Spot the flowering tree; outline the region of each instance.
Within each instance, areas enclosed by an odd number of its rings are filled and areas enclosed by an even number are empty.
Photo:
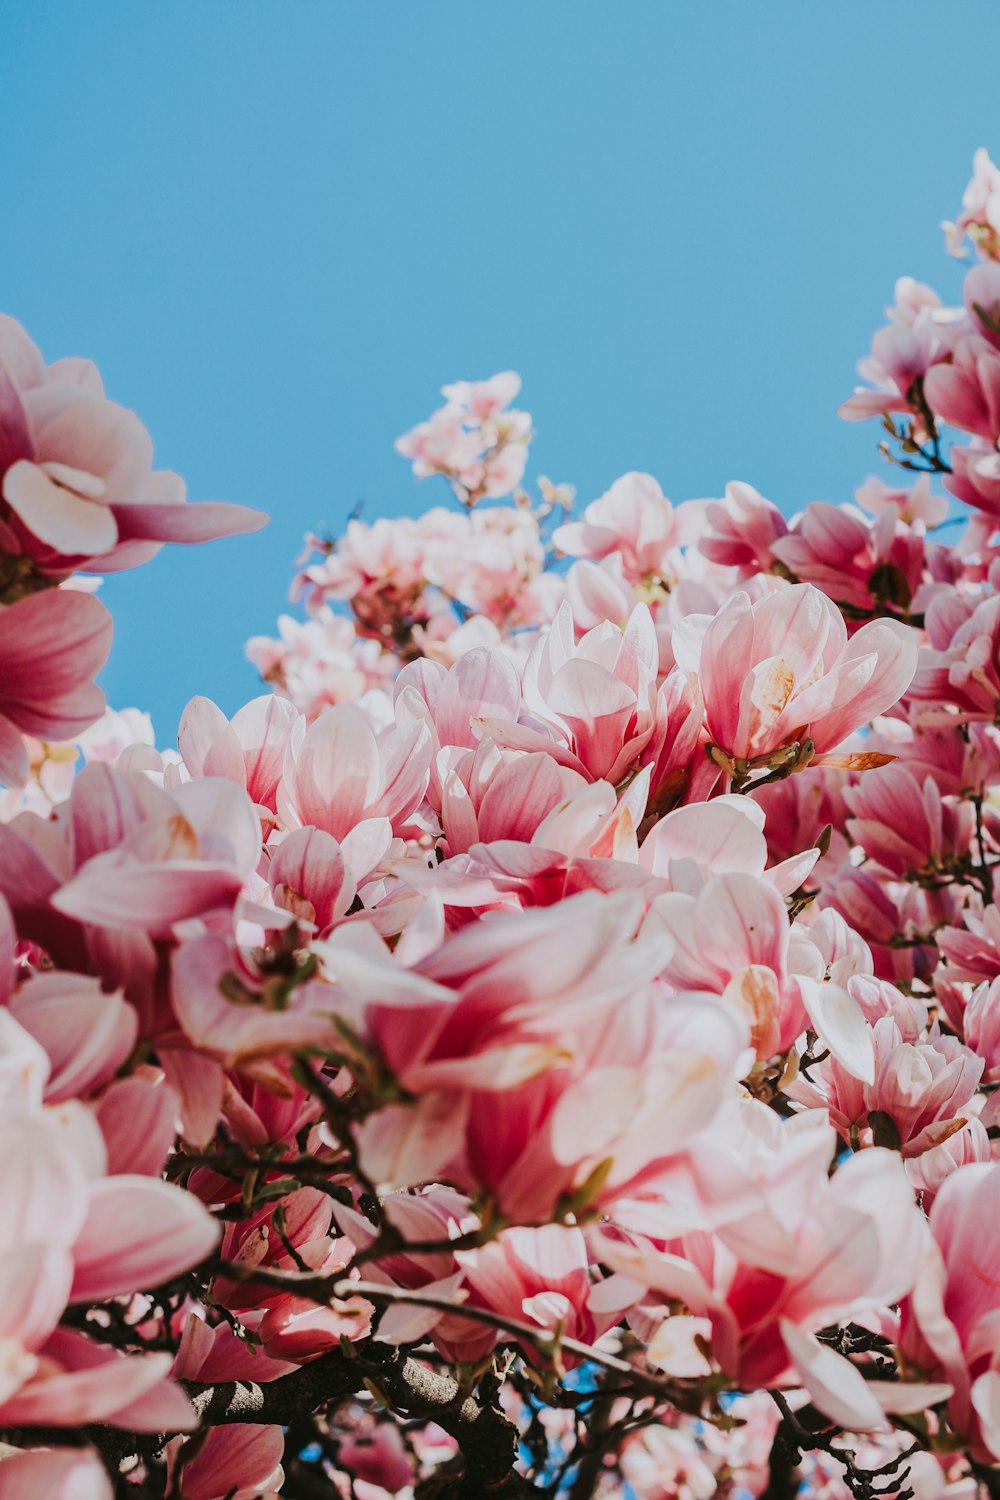
[[[747,484],[673,507],[650,475],[628,473],[574,519],[568,486],[522,487],[532,430],[513,373],[444,387],[444,406],[396,443],[419,477],[443,479],[452,499],[415,519],[352,520],[340,539],[312,538],[292,592],[306,610],[247,648],[271,689],[229,719],[207,698],[191,699],[174,750],[159,752],[144,714],[107,712],[95,683],[112,636],[93,576],[146,562],[164,543],[206,541],[262,522],[242,507],[187,502],[178,476],[152,471],[149,435],[80,359],[48,364],[13,320],[0,322],[0,1091],[4,1215],[0,1221],[0,1500],[40,1500],[591,1496],[959,1500],[1000,1491],[1000,730],[1000,176],[981,152],[948,248],[977,252],[957,308],[904,278],[843,417],[881,419],[894,482],[869,478],[849,505],[812,504],[790,521]]]

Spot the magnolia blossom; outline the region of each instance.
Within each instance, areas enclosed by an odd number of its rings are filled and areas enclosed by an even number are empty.
[[[781,1192],[781,1220],[757,1238],[746,1221],[735,1242],[721,1229],[674,1238],[657,1232],[656,1216],[635,1208],[621,1228],[599,1231],[599,1254],[604,1263],[647,1286],[647,1302],[654,1317],[657,1301],[679,1301],[698,1322],[698,1330],[720,1370],[740,1383],[772,1384],[802,1378],[816,1400],[810,1373],[814,1350],[809,1331],[892,1301],[913,1283],[922,1248],[920,1222],[904,1169],[891,1152],[872,1150],[856,1157],[827,1177],[830,1136],[803,1129],[781,1151],[791,1172],[772,1179],[764,1193]],[[728,1174],[730,1195],[741,1190],[740,1177],[709,1157],[705,1165],[716,1177],[718,1193]],[[860,1425],[877,1426],[882,1419],[874,1397],[870,1398],[872,1417]],[[835,1375],[847,1390],[853,1386],[849,1366]],[[765,1137],[758,1126],[754,1143],[759,1151]],[[671,1369],[672,1354],[664,1353],[664,1368]],[[739,1213],[733,1200],[722,1211]]]
[[[849,641],[841,614],[824,594],[809,584],[780,589],[755,603],[738,591],[714,618],[692,617],[675,627],[674,646],[679,665],[698,680],[704,701],[707,733],[728,767],[818,761],[822,764],[878,764],[864,753],[835,761],[830,754],[853,731],[893,705],[909,685],[917,665],[917,647],[911,631],[889,619],[864,626]]]
[[[441,389],[447,403],[424,422],[396,440],[397,451],[413,460],[413,467],[418,479],[440,474],[456,483],[465,502],[470,505],[482,495],[493,498],[511,493],[524,471],[527,444],[531,435],[531,420],[527,413],[508,408],[520,389],[520,377],[509,370],[479,382],[460,381]]]
[[[209,502],[186,505],[183,482],[172,472],[151,473],[152,444],[136,415],[106,399],[98,371],[89,361],[65,358],[48,367],[21,325],[5,315],[0,321],[0,407],[5,435],[0,460],[3,498],[9,510],[9,524],[22,552],[34,557],[42,570],[63,573],[95,566],[109,572],[147,560],[166,541],[199,542],[260,527],[267,518],[246,508]]]
[[[985,148],[979,148],[974,155],[973,176],[963,194],[962,213],[957,222],[945,222],[947,248],[952,255],[962,255],[964,238],[967,234],[981,257],[997,259],[1000,252],[1000,173]]]
[[[620,556],[625,577],[633,584],[646,580],[670,577],[676,565],[675,551],[682,544],[694,540],[700,527],[702,506],[694,502],[685,503],[675,509],[664,496],[656,480],[648,474],[629,473],[616,481],[603,497],[587,505],[582,522],[570,522],[558,527],[553,539],[562,552],[578,558],[600,560],[614,553]]]
[[[486,717],[485,724],[496,743],[520,750],[545,749],[561,762],[590,779],[602,778],[614,783],[635,763],[654,733],[653,694],[658,665],[658,649],[651,619],[645,606],[636,606],[623,630],[606,621],[575,642],[571,609],[564,603],[549,630],[539,638],[525,666],[521,688],[525,713],[517,724]]]

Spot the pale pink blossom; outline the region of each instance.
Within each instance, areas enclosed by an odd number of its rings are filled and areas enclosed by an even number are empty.
[[[707,524],[697,543],[701,552],[714,563],[738,569],[740,581],[772,568],[776,554],[774,544],[788,532],[788,526],[780,511],[751,486],[742,482],[734,481],[727,484],[724,499],[709,502],[706,512]]]
[[[865,625],[849,641],[840,611],[817,589],[805,583],[777,591],[754,603],[742,592],[735,593],[715,618],[695,617],[676,626],[674,638],[679,665],[691,675],[697,675],[705,706],[706,728],[714,746],[734,766],[786,762],[803,755],[808,741],[813,751],[805,756],[823,761],[853,731],[893,705],[910,684],[917,663],[917,647],[913,633],[895,621],[883,620]]]
[[[692,1315],[709,1320],[711,1355],[722,1371],[743,1385],[798,1383],[799,1346],[791,1353],[786,1340],[789,1329],[807,1336],[811,1331],[893,1301],[907,1292],[916,1279],[923,1243],[919,1215],[902,1165],[891,1151],[872,1150],[853,1157],[828,1178],[826,1161],[807,1154],[797,1176],[786,1177],[781,1187],[780,1247],[772,1234],[759,1243],[744,1238],[738,1254],[717,1235],[694,1234],[658,1243],[636,1231],[606,1230],[600,1234],[598,1255],[604,1264],[646,1285],[651,1298],[681,1301]],[[753,1252],[770,1266],[764,1271]]]
[[[411,460],[418,479],[440,474],[454,483],[461,500],[471,506],[479,497],[495,498],[511,493],[523,475],[532,423],[529,415],[508,406],[520,391],[520,378],[510,370],[479,382],[459,381],[441,389],[447,404],[425,421],[396,440],[396,450]]]
[[[995,979],[990,982],[981,984],[976,987],[962,1013],[962,1033],[965,1043],[983,1060],[985,1067],[984,1078],[986,1082],[997,1082],[1000,1078],[1000,983]]]
[[[700,502],[687,502],[675,508],[664,496],[657,481],[651,475],[632,472],[619,478],[602,497],[587,506],[582,521],[565,523],[554,532],[553,542],[563,553],[597,562],[617,552],[621,557],[625,577],[633,584],[649,578],[670,578],[676,565],[673,555],[678,547],[695,539],[700,526],[705,505]]]
[[[365,1005],[368,1027],[388,1066],[418,1102],[382,1110],[362,1132],[363,1158],[373,1176],[386,1183],[424,1182],[447,1169],[451,1180],[494,1191],[507,1214],[530,1220],[548,1214],[559,1197],[581,1187],[601,1161],[611,1157],[600,1192],[607,1197],[639,1179],[713,1116],[747,1036],[737,1014],[715,1001],[657,1000],[647,981],[664,960],[661,936],[632,937],[640,913],[633,897],[585,893],[543,910],[496,918],[463,930],[406,972],[393,965],[360,930],[339,929],[325,947],[324,968]],[[617,1020],[611,1033],[600,1019],[613,1012]]]
[[[746,1016],[756,1057],[762,1061],[787,1051],[809,1023],[850,1071],[863,1079],[871,1077],[872,1055],[867,1025],[857,1003],[840,985],[821,983],[825,968],[817,950],[802,933],[792,935],[783,898],[769,881],[749,873],[737,872],[712,876],[695,891],[677,889],[654,900],[647,927],[664,929],[673,941],[673,951],[664,960],[660,976],[679,990],[701,991],[724,997]]]
[[[510,1228],[490,1243],[476,1249],[456,1252],[455,1258],[461,1269],[468,1305],[488,1309],[533,1325],[551,1340],[557,1340],[560,1333],[592,1345],[635,1300],[637,1288],[627,1278],[614,1276],[595,1280],[591,1277],[586,1241],[579,1228],[550,1224],[537,1228]],[[536,1346],[524,1339],[522,1349],[530,1362],[545,1365],[549,1362]],[[563,1353],[562,1362],[566,1367],[577,1362],[576,1357]],[[495,1332],[485,1341],[488,1348],[496,1339]]]
[[[273,811],[289,741],[298,716],[290,704],[273,694],[253,700],[238,711],[231,722],[209,698],[193,698],[184,711],[178,733],[178,743],[185,766],[193,777],[223,776],[247,790],[254,804]]]
[[[355,1488],[360,1500],[368,1500],[357,1484],[378,1487],[379,1494],[396,1495],[414,1482],[414,1460],[404,1441],[399,1428],[387,1421],[380,1421],[367,1428],[356,1428],[338,1440],[337,1462],[355,1478]]]
[[[985,339],[975,334],[969,334],[957,343],[950,363],[936,366],[928,372],[925,382],[925,397],[935,415],[943,421],[993,443],[1000,433],[1000,351]]]
[[[395,659],[376,640],[360,638],[352,621],[334,614],[328,605],[318,606],[312,618],[301,622],[286,614],[278,618],[278,637],[256,636],[247,641],[246,654],[264,680],[311,720],[325,707],[342,702],[370,700],[390,683],[396,669]]]
[[[960,257],[964,252],[963,240],[967,234],[982,259],[1000,259],[1000,173],[985,148],[980,147],[974,154],[973,175],[963,194],[962,212],[957,221],[944,223],[947,248],[950,254]]]
[[[0,407],[3,435],[0,470],[8,526],[20,548],[41,572],[59,576],[78,570],[116,571],[146,561],[166,542],[198,542],[257,529],[267,520],[261,513],[216,502],[187,503],[183,481],[170,471],[151,472],[152,445],[148,434],[135,414],[106,399],[97,369],[86,360],[61,360],[48,367],[24,330],[11,318],[0,315]]]
[[[92,1094],[110,1081],[132,1052],[138,1033],[138,1015],[120,993],[106,993],[97,980],[84,976],[52,971],[32,976],[9,1000],[11,1013],[45,1050],[51,1071],[45,1089],[45,1101],[53,1103]]]
[[[891,322],[874,334],[870,355],[858,364],[859,373],[875,388],[856,388],[854,395],[839,408],[839,415],[849,420],[863,420],[873,415],[898,412],[914,412],[918,423],[922,420],[913,393],[914,383],[922,379],[934,364],[947,358],[960,328],[953,311],[942,306],[936,293],[909,278],[902,278],[896,285],[896,305],[886,310]]]
[[[576,641],[569,605],[562,605],[550,629],[541,635],[526,664],[522,683],[523,711],[518,723],[486,716],[483,723],[497,744],[523,750],[544,750],[588,779],[605,779],[615,784],[637,760],[653,735],[658,652],[652,621],[645,606],[636,606],[623,630],[606,621]]]
[[[778,562],[798,581],[813,583],[839,605],[847,605],[874,616],[894,610],[903,615],[908,611],[923,581],[926,563],[925,525],[918,519],[908,523],[903,520],[900,506],[882,504],[874,521],[851,505],[835,506],[815,501],[795,520],[787,534],[775,541],[773,549]]]
[[[344,848],[375,839],[379,850],[367,865],[370,870],[385,851],[393,833],[403,831],[419,807],[428,785],[432,741],[422,722],[377,732],[361,709],[352,703],[328,708],[308,727],[300,719],[289,737],[282,778],[275,794],[278,814],[287,829],[312,825],[336,837]]]

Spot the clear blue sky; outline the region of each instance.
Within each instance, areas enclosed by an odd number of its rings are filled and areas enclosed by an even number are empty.
[[[875,463],[876,428],[843,425],[834,417],[899,273],[915,274],[954,296],[960,277],[943,256],[938,220],[955,212],[978,144],[1000,151],[996,79],[1000,16],[995,0],[973,0],[946,13],[936,0],[818,3],[801,0],[511,0],[493,5],[454,0],[16,0],[5,9],[0,46],[0,305],[25,323],[49,357],[85,353],[98,361],[111,394],[138,411],[154,435],[159,463],[183,472],[193,497],[233,499],[266,507],[273,524],[251,539],[170,552],[103,589],[118,626],[105,686],[113,702],[151,708],[161,743],[170,744],[186,697],[205,691],[230,711],[257,690],[242,642],[273,627],[305,529],[337,527],[360,498],[369,516],[416,509],[440,495],[414,483],[391,440],[431,410],[443,382],[517,367],[538,432],[532,471],[574,483],[583,504],[629,467],[652,470],[673,499],[720,493],[727,478],[746,478],[789,511],[814,498],[844,500]]]

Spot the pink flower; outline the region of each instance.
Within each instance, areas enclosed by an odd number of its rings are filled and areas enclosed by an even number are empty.
[[[530,1220],[549,1215],[560,1196],[582,1188],[603,1162],[600,1194],[609,1198],[643,1176],[712,1117],[745,1044],[746,1029],[730,1008],[711,1001],[658,1000],[647,981],[663,960],[663,937],[653,933],[632,937],[640,911],[633,897],[590,892],[542,910],[499,916],[464,929],[406,971],[389,962],[362,929],[339,928],[325,947],[324,968],[365,1007],[368,1030],[388,1066],[417,1103],[387,1107],[367,1122],[361,1134],[362,1158],[377,1181],[400,1185],[429,1180],[446,1171],[452,1182],[490,1190],[507,1216]]]
[[[955,223],[946,222],[944,226],[948,252],[955,256],[963,255],[963,238],[968,235],[981,258],[1000,259],[1000,173],[992,161],[986,149],[981,147],[975,153],[973,161],[973,176],[965,190],[962,201],[963,211]]]
[[[267,962],[256,963],[253,955],[216,934],[205,934],[182,943],[172,955],[170,992],[172,1017],[183,1038],[172,1035],[170,1041],[198,1049],[201,1074],[191,1075],[191,1056],[185,1057],[181,1078],[168,1066],[168,1076],[175,1087],[180,1085],[184,1071],[200,1106],[198,1119],[211,1140],[222,1107],[223,1067],[261,1073],[282,1088],[288,1087],[266,1064],[297,1048],[331,1045],[334,1035],[332,1016],[342,1008],[328,984],[307,977],[311,970],[267,972]],[[190,1117],[185,1121],[185,1133],[192,1139],[202,1139]]]
[[[707,527],[698,539],[699,550],[713,562],[722,566],[739,568],[740,579],[752,577],[759,572],[772,570],[775,555],[774,544],[787,534],[788,526],[780,511],[748,484],[741,482],[729,482],[723,500],[709,502],[706,512]]]
[[[906,1158],[907,1173],[916,1190],[922,1194],[922,1206],[928,1211],[936,1194],[954,1171],[964,1165],[990,1162],[992,1158],[991,1145],[987,1129],[979,1117],[972,1115],[962,1127],[940,1144],[924,1151],[920,1156]]]
[[[246,655],[273,690],[290,700],[300,712],[313,719],[324,707],[343,702],[361,700],[389,684],[397,666],[392,656],[375,640],[360,637],[352,620],[336,615],[328,605],[317,607],[311,619],[301,622],[286,614],[278,618],[279,637],[254,636],[247,642]]]
[[[262,1383],[279,1378],[295,1369],[295,1363],[273,1359],[263,1353],[258,1345],[238,1335],[228,1322],[210,1324],[204,1315],[204,1309],[196,1305],[184,1315],[179,1315],[182,1326],[178,1347],[171,1373],[174,1378],[211,1383],[233,1380],[252,1380]],[[239,1322],[244,1330],[256,1332],[263,1315],[258,1311],[242,1310]]]
[[[637,1500],[710,1500],[719,1493],[716,1465],[698,1445],[692,1432],[660,1424],[638,1430],[629,1437],[621,1451],[621,1471]]]
[[[260,1265],[290,1272],[304,1263],[312,1270],[335,1277],[346,1268],[355,1253],[352,1242],[333,1233],[330,1198],[316,1189],[300,1188],[278,1201],[282,1214],[280,1235],[272,1203],[249,1219],[226,1226],[222,1247],[223,1257],[248,1271]],[[212,1286],[215,1301],[236,1311],[247,1308],[264,1310],[257,1330],[265,1353],[270,1359],[308,1361],[340,1345],[341,1339],[362,1339],[369,1333],[372,1305],[358,1296],[332,1298],[325,1305],[290,1291],[274,1291],[220,1275]]]
[[[145,1176],[104,1176],[105,1156],[97,1124],[81,1106],[65,1106],[60,1115],[44,1113],[29,1103],[13,1113],[8,1107],[2,1124],[8,1154],[2,1187],[11,1212],[0,1235],[4,1271],[3,1322],[0,1332],[8,1351],[0,1396],[0,1417],[6,1426],[75,1425],[89,1421],[109,1421],[136,1430],[185,1429],[194,1420],[187,1401],[165,1381],[170,1356],[128,1358],[98,1347],[81,1334],[56,1327],[67,1304],[100,1301],[161,1283],[200,1262],[215,1247],[218,1226],[200,1204],[182,1189]]]
[[[470,419],[481,422],[494,418],[515,399],[521,388],[521,378],[513,371],[504,371],[485,380],[476,382],[458,381],[442,388],[442,393],[448,401],[465,410]]]
[[[77,868],[74,877],[50,898],[56,910],[83,923],[113,930],[138,930],[165,937],[178,922],[221,906],[231,907],[259,856],[259,825],[247,794],[229,781],[214,777],[182,784],[169,794],[156,788],[141,772],[122,773],[95,762],[78,776],[71,800],[73,851]]]
[[[816,982],[825,972],[819,953],[801,934],[789,928],[785,903],[774,884],[748,873],[736,872],[711,877],[694,894],[677,890],[655,899],[647,926],[664,928],[675,943],[661,970],[661,977],[677,989],[705,992],[723,997],[741,1011],[749,1023],[751,1045],[761,1062],[788,1050],[808,1022],[851,1072],[862,1079],[871,1078],[872,1056],[868,1029],[856,1002],[839,986]]]
[[[371,858],[360,859],[357,866],[362,874],[373,868],[387,849],[393,833],[404,829],[419,807],[428,785],[431,739],[422,722],[377,732],[363,711],[351,703],[326,709],[308,728],[301,719],[294,728],[288,745],[283,776],[276,795],[278,813],[287,829],[312,825],[334,836],[344,849],[371,843]]]
[[[845,824],[852,839],[863,847],[865,853],[895,875],[902,876],[928,869],[939,871],[952,868],[968,854],[974,834],[974,811],[971,805],[943,798],[936,782],[928,775],[922,785],[904,764],[885,766],[877,776],[864,777],[856,786],[845,788],[844,799],[853,816]]]
[[[874,334],[869,357],[859,363],[858,370],[876,389],[856,388],[854,395],[839,408],[839,415],[848,420],[863,420],[876,414],[913,411],[919,425],[921,412],[913,404],[913,387],[935,363],[948,358],[955,334],[951,326],[955,316],[941,307],[940,300],[929,288],[923,288],[904,277],[896,286],[897,306],[888,310],[891,322]]]
[[[306,826],[286,835],[276,835],[268,844],[269,861],[267,875],[276,904],[288,912],[301,924],[310,924],[321,936],[349,911],[357,893],[357,883],[335,838],[320,829]]]
[[[255,804],[273,811],[287,748],[298,715],[287,701],[270,694],[253,700],[238,711],[230,722],[210,699],[198,696],[190,701],[183,713],[178,733],[178,745],[186,767],[193,777],[222,776],[245,788]]]
[[[437,769],[441,782],[441,819],[444,836],[441,848],[447,856],[466,852],[474,845],[504,841],[531,844],[548,816],[589,785],[578,773],[541,752],[513,754],[501,752],[488,737],[484,737],[476,751],[446,757],[447,770]]]
[[[671,888],[695,897],[711,876],[738,873],[764,878],[783,896],[788,897],[806,881],[820,854],[815,847],[767,869],[768,855],[763,810],[749,798],[738,796],[721,796],[706,804],[694,804],[672,811],[657,822],[643,842],[638,856],[641,865],[670,883]]]
[[[902,504],[885,503],[885,495],[876,495],[877,519],[873,521],[852,506],[833,506],[818,502],[810,504],[785,536],[778,538],[772,547],[777,560],[800,581],[814,583],[839,605],[847,604],[875,616],[893,608],[901,612],[908,610],[923,580],[926,561],[925,527],[921,518],[914,517],[911,525],[902,519],[908,497],[902,491]],[[871,490],[857,491],[860,503],[872,500]]]
[[[109,1082],[131,1053],[137,1037],[139,1020],[133,1007],[118,993],[105,993],[98,981],[84,976],[50,971],[30,978],[9,1001],[11,1013],[47,1053],[51,1071],[45,1091],[45,1101],[54,1103],[91,1094]]]
[[[103,1136],[107,1155],[109,1173],[115,1175],[125,1173],[159,1176],[174,1144],[179,1113],[179,1100],[157,1069],[139,1070],[129,1076],[116,1078],[104,1090],[92,1106]]]
[[[810,1331],[892,1302],[907,1292],[916,1279],[922,1248],[921,1220],[901,1162],[891,1151],[872,1150],[853,1157],[828,1178],[828,1159],[813,1149],[822,1142],[803,1123],[779,1152],[786,1165],[783,1177],[774,1159],[765,1193],[780,1193],[781,1209],[771,1209],[772,1227],[761,1216],[759,1233],[742,1235],[730,1248],[727,1229],[658,1241],[636,1230],[606,1229],[593,1234],[595,1255],[606,1265],[644,1284],[651,1294],[641,1310],[653,1313],[657,1300],[681,1302],[693,1316],[707,1320],[712,1358],[721,1370],[745,1388],[799,1382]],[[740,1207],[733,1173],[724,1169],[719,1179],[738,1234]],[[795,1157],[791,1154],[804,1143],[809,1149]]]
[[[688,502],[675,509],[664,496],[657,481],[648,474],[628,473],[616,481],[604,496],[587,506],[583,521],[567,523],[557,528],[552,540],[561,551],[575,557],[598,561],[614,553],[620,554],[626,578],[634,584],[646,579],[668,577],[675,571],[677,559],[672,556],[681,544],[694,540],[700,526],[704,505],[700,502]]]
[[[923,651],[911,689],[913,696],[922,702],[949,707],[944,723],[992,721],[1000,698],[1000,596],[991,595],[977,603],[952,595],[938,594],[928,606],[926,625],[931,649]]]
[[[967,447],[952,446],[950,457],[953,472],[945,479],[945,487],[960,501],[994,518],[1000,513],[1000,457],[992,446],[984,444],[981,440],[975,440]]]
[[[1000,982],[994,981],[977,986],[963,1012],[962,1019],[962,1034],[966,1043],[985,1063],[984,1081],[997,1082],[1000,1078]]]
[[[484,1308],[535,1326],[555,1340],[560,1332],[591,1345],[634,1302],[637,1288],[623,1276],[592,1280],[589,1269],[590,1259],[583,1233],[578,1228],[551,1224],[536,1229],[514,1228],[504,1231],[495,1241],[474,1250],[456,1252],[456,1260],[462,1269],[469,1305]],[[551,1363],[527,1340],[521,1342],[524,1354],[533,1363],[545,1365]],[[576,1357],[563,1353],[561,1362],[567,1367],[578,1362]],[[488,1343],[497,1341],[494,1333]]]
[[[364,1484],[378,1487],[386,1495],[395,1495],[412,1485],[414,1478],[414,1460],[405,1444],[399,1428],[388,1421],[381,1421],[369,1428],[361,1430],[355,1429],[337,1441],[337,1464]]]
[[[214,502],[186,503],[183,481],[175,473],[151,473],[152,444],[137,416],[105,398],[97,369],[85,360],[62,360],[48,367],[24,330],[12,319],[0,316],[0,483],[10,528],[19,545],[41,572],[56,576],[76,571],[115,571],[147,561],[166,542],[198,542],[257,529],[267,520],[260,512]]]
[[[494,649],[484,647],[468,651],[447,671],[440,663],[424,659],[407,665],[399,674],[394,689],[397,722],[403,727],[424,721],[433,735],[435,757],[444,746],[475,751],[483,735],[482,721],[493,719],[517,719],[521,704],[521,691],[517,671],[506,655]],[[432,795],[439,782],[432,772]]]
[[[523,475],[532,423],[528,414],[508,407],[520,389],[520,377],[508,370],[481,382],[460,381],[441,389],[448,403],[396,441],[397,452],[412,459],[414,472],[419,479],[437,474],[451,480],[464,504],[471,506],[481,497],[496,498],[511,493]]]
[[[475,509],[469,516],[453,516],[453,528],[427,539],[423,548],[427,581],[464,609],[476,612],[501,625],[545,624],[551,616],[559,580],[544,571],[546,563],[545,550],[536,516],[528,508],[493,506]]]
[[[957,342],[951,363],[937,365],[927,372],[924,390],[926,399],[932,410],[942,421],[993,442],[1000,433],[1000,352],[985,339],[975,334],[970,334]]]
[[[576,643],[570,606],[564,602],[549,630],[539,637],[526,665],[522,685],[524,711],[518,724],[487,717],[483,722],[498,745],[524,750],[545,750],[589,780],[605,779],[615,784],[638,759],[654,732],[653,706],[658,665],[657,639],[647,607],[637,605],[623,630],[608,622],[591,630]]]
[[[988,261],[974,267],[966,276],[963,285],[963,299],[967,313],[975,329],[991,344],[1000,349],[1000,265],[993,261]]]
[[[808,740],[819,763],[831,763],[830,752],[857,728],[895,704],[911,682],[916,666],[917,648],[913,633],[896,621],[884,620],[864,625],[849,642],[841,613],[820,590],[806,584],[784,587],[753,604],[746,593],[735,593],[714,618],[692,617],[675,627],[674,642],[679,665],[691,675],[697,674],[705,706],[705,722],[712,744],[738,769],[755,764],[792,763]]]
[[[895,1133],[905,1156],[915,1156],[942,1143],[965,1124],[969,1114],[959,1113],[971,1103],[983,1071],[983,1061],[955,1038],[933,1030],[924,1042],[914,1043],[903,1042],[897,1024],[888,1016],[877,1021],[874,1026],[875,1078],[866,1090],[866,1102],[869,1112],[878,1111]]]
[[[431,1184],[416,1193],[387,1193],[381,1202],[385,1218],[404,1241],[402,1247],[366,1264],[365,1275],[387,1286],[416,1289],[442,1298],[457,1294],[463,1278],[454,1253],[447,1249],[420,1253],[407,1251],[406,1243],[445,1241],[479,1228],[481,1222],[472,1211],[470,1198],[452,1189]],[[460,1317],[458,1309],[453,1313],[399,1303],[385,1308],[380,1319],[377,1337],[387,1343],[411,1343],[428,1336],[449,1357],[475,1362],[492,1347],[496,1339],[490,1329]],[[377,1241],[377,1230],[360,1212],[338,1204],[334,1211],[338,1226],[360,1250],[366,1250]]]

